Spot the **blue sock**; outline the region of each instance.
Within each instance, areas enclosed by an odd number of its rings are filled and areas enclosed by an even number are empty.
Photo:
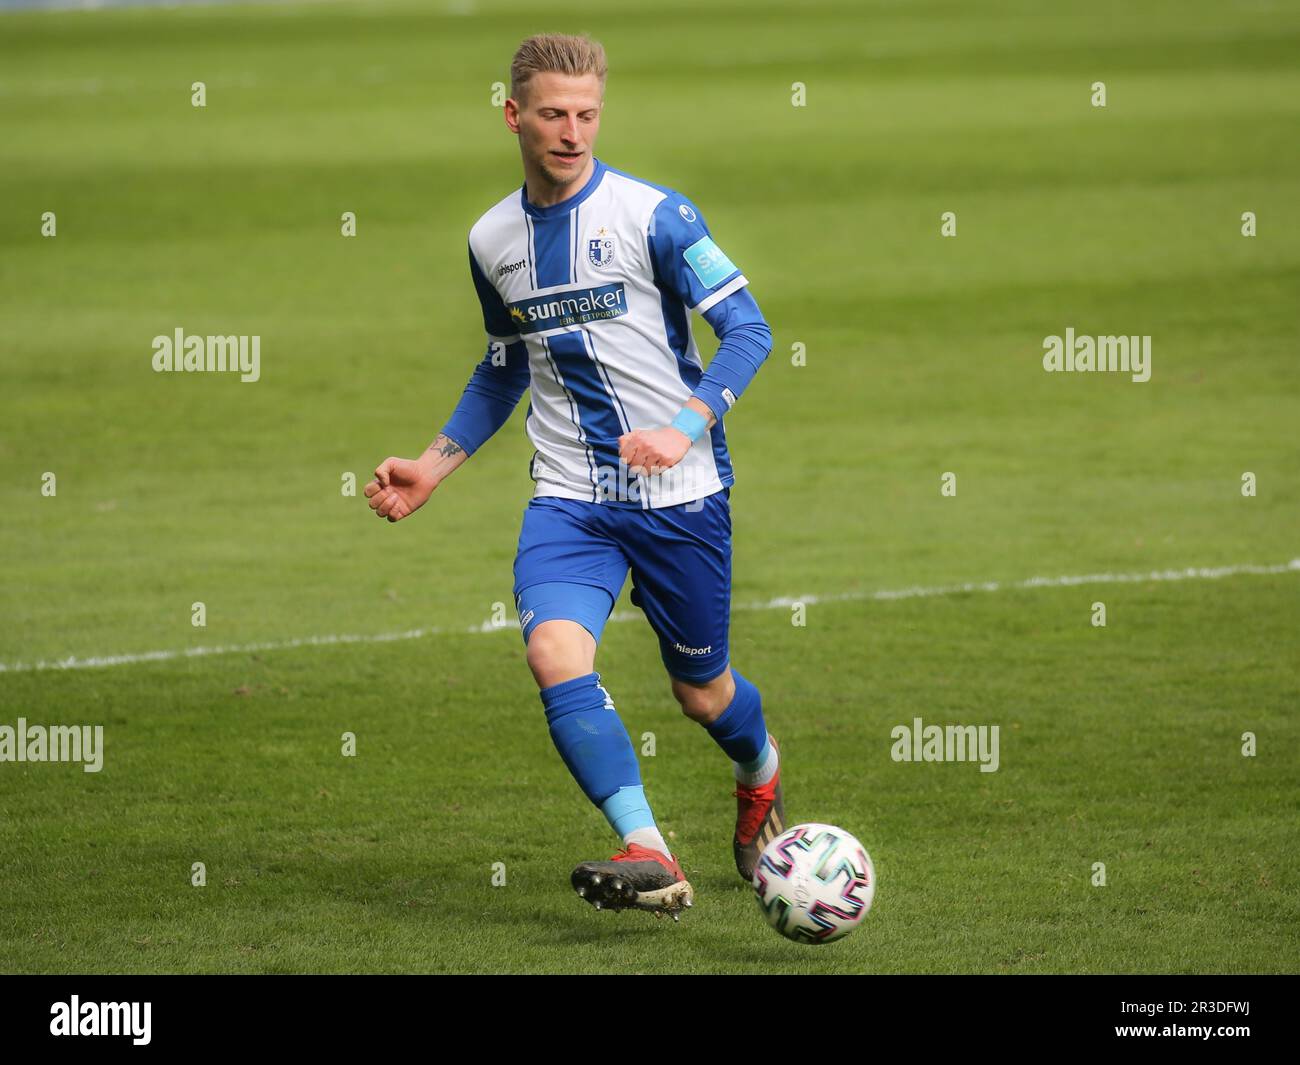
[[[644,789],[640,784],[633,786],[624,786],[601,805],[601,810],[616,833],[625,839],[634,830],[646,828],[656,828],[655,821],[645,796]]]
[[[566,766],[588,799],[603,810],[604,804],[623,789],[640,789],[641,782],[637,760],[630,738],[608,694],[599,684],[599,673],[592,673],[543,689],[540,693],[553,742]],[[616,816],[625,817],[633,808],[616,804]]]
[[[729,758],[743,769],[756,768],[766,756],[768,745],[768,734],[761,707],[761,697],[758,689],[733,667],[731,671],[735,682],[735,693],[732,701],[719,717],[704,727]]]

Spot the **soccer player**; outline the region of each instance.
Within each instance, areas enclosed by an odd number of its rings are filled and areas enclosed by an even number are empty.
[[[594,156],[607,71],[603,47],[585,36],[541,35],[524,40],[513,58],[504,122],[520,143],[525,182],[481,216],[469,233],[469,264],[489,343],[449,421],[420,459],[386,458],[364,490],[373,511],[392,523],[405,518],[506,422],[525,390],[531,391],[526,430],[536,450],[530,465],[535,493],[525,509],[514,568],[514,592],[528,662],[538,685],[552,741],[583,793],[600,809],[625,845],[611,860],[582,862],[570,876],[575,891],[598,909],[637,908],[676,916],[693,901],[691,887],[657,827],[643,789],[635,750],[594,665],[601,633],[630,570],[633,598],[656,632],[673,694],[687,717],[702,725],[733,764],[738,804],[732,854],[741,877],[750,881],[761,850],[785,825],[777,746],[766,729],[758,688],[730,665],[728,650],[731,560],[730,487],[734,480],[721,422],[771,351],[771,333],[740,272],[714,241],[699,209],[683,195],[608,166]],[[706,371],[691,331],[690,311],[701,313],[721,342]]]

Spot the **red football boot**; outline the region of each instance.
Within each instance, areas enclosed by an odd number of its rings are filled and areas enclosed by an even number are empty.
[[[743,879],[751,883],[760,856],[770,841],[784,831],[786,824],[781,783],[780,765],[772,780],[765,784],[753,787],[738,785],[734,794],[737,799],[737,818],[733,847],[737,869]],[[779,754],[779,747],[774,737],[769,736],[770,741]]]
[[[571,882],[578,895],[599,909],[619,910],[636,908],[652,912],[658,917],[666,913],[678,920],[682,909],[693,906],[693,890],[676,859],[667,857],[657,850],[633,843],[606,861],[583,862],[571,873]]]

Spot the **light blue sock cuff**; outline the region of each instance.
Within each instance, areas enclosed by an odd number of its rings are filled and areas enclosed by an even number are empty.
[[[644,786],[623,786],[600,806],[601,810],[615,832],[621,837],[625,837],[630,831],[641,828],[655,827],[655,822],[645,796]]]
[[[699,439],[707,429],[708,423],[707,417],[688,407],[683,407],[669,425],[685,434],[693,443]]]

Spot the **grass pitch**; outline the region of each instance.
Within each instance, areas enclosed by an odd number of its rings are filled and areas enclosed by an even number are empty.
[[[1283,5],[949,3],[659,4],[552,8],[346,4],[5,15],[0,20],[0,297],[4,383],[0,432],[0,723],[103,723],[105,768],[0,762],[0,958],[15,972],[1273,972],[1300,968],[1300,572],[1020,588],[1024,578],[1282,564],[1300,556],[1300,323],[1299,13]],[[510,563],[529,484],[522,412],[412,519],[390,528],[339,487],[389,454],[416,454],[442,425],[482,348],[464,241],[477,215],[521,180],[516,146],[490,101],[522,36],[552,29],[588,31],[605,43],[612,65],[598,155],[612,165],[687,193],[746,276],[776,335],[771,358],[727,422],[736,466],[734,662],[759,685],[785,756],[789,815],[851,829],[873,854],[880,888],[863,929],[823,951],[788,944],[769,931],[731,865],[729,770],[706,735],[676,712],[644,620],[610,625],[597,664],[634,738],[654,732],[656,754],[641,760],[650,799],[698,892],[681,925],[591,911],[568,890],[569,868],[616,845],[553,752],[516,632],[469,632],[510,601]],[[262,336],[262,380],[152,373],[151,338],[174,331]],[[890,729],[914,720],[1001,726],[1001,768],[893,762]],[[1042,371],[1043,338],[1065,332],[1152,336],[1152,379]],[[35,664],[201,647],[246,649],[63,671]],[[999,588],[883,601],[874,591],[999,581]],[[280,646],[300,638],[438,630],[403,641]],[[810,597],[804,627],[773,599]],[[342,212],[357,213],[357,237],[339,235]],[[940,237],[942,212],[957,214],[957,236]],[[192,82],[206,82],[207,107],[191,107]]]

